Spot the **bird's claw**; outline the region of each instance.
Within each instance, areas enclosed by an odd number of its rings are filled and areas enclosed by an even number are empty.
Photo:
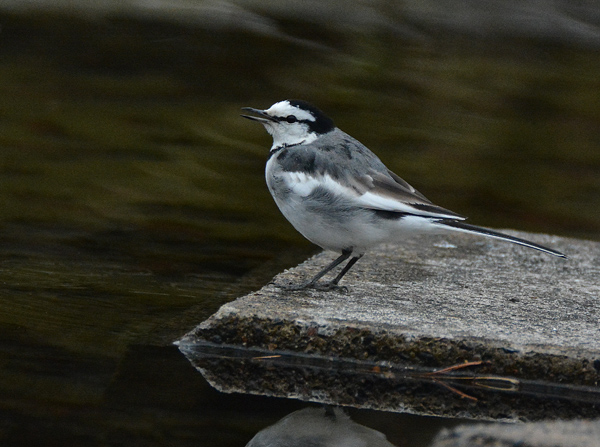
[[[279,284],[273,284],[279,288],[288,291],[298,291],[310,289],[313,289],[321,291],[336,291],[342,293],[348,293],[348,288],[345,286],[340,286],[331,282],[324,283],[312,282],[306,282],[308,283],[296,284],[289,284],[285,285]]]
[[[348,293],[348,288],[345,286],[339,286],[338,284],[330,283],[318,283],[313,285],[313,289],[314,288],[321,291],[335,291],[343,293]]]

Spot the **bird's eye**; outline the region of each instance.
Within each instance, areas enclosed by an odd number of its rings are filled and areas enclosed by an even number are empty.
[[[298,121],[296,117],[294,115],[290,115],[286,117],[286,121],[289,123],[294,123]]]

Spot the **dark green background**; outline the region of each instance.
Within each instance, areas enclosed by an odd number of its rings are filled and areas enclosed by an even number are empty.
[[[600,240],[600,53],[593,47],[521,37],[486,37],[424,29],[412,36],[383,29],[347,29],[256,11],[276,26],[280,34],[176,24],[165,20],[113,16],[85,18],[56,13],[0,14],[0,442],[4,445],[244,445],[254,433],[302,404],[251,397],[218,395],[170,344],[216,310],[223,303],[260,286],[275,273],[298,262],[316,250],[293,230],[276,208],[264,184],[263,171],[271,140],[262,128],[238,117],[242,106],[264,108],[281,99],[300,98],[317,104],[343,129],[373,149],[387,165],[438,204],[467,216],[476,224]],[[441,424],[452,425],[452,421],[355,411],[355,419],[385,432],[397,445],[424,444]]]

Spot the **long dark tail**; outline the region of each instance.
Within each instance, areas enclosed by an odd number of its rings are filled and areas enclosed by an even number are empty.
[[[464,222],[453,220],[442,220],[444,219],[436,221],[436,223],[445,227],[449,227],[456,230],[471,233],[483,235],[489,237],[507,241],[544,252],[559,257],[566,258],[566,256],[560,252],[526,240],[488,229],[464,223]]]

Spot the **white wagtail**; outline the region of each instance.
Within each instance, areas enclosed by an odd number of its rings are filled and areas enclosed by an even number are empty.
[[[265,173],[268,188],[281,212],[304,237],[324,249],[341,252],[340,256],[306,283],[285,287],[294,291],[311,287],[325,290],[337,288],[340,280],[368,249],[382,243],[400,241],[414,233],[457,231],[481,235],[511,242],[556,256],[565,257],[562,253],[535,243],[487,229],[464,223],[465,217],[433,204],[413,187],[387,168],[377,156],[361,143],[336,127],[331,119],[311,104],[298,100],[285,100],[276,103],[266,110],[243,108],[245,112],[252,112],[255,116],[241,115],[246,118],[260,122],[273,138]],[[319,279],[348,258],[348,262],[334,279],[326,283],[318,283]]]

